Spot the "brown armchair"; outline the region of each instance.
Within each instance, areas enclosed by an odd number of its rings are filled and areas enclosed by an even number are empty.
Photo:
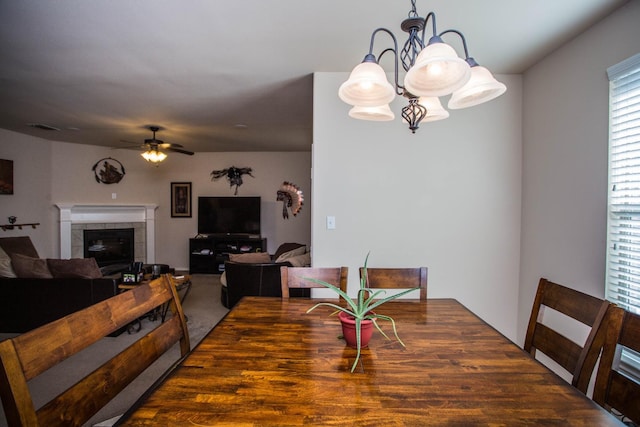
[[[226,308],[231,308],[244,296],[266,296],[281,297],[280,270],[280,266],[288,266],[288,263],[246,263],[227,261],[225,263],[226,286],[222,286],[222,303]]]
[[[295,243],[283,243],[273,255],[255,253],[236,255],[230,255],[231,260],[225,262],[225,269],[221,294],[221,300],[223,305],[228,308],[232,308],[243,296],[267,296],[282,297],[281,289],[280,266],[286,266],[290,267],[302,257],[310,255],[306,252],[306,245]],[[309,289],[299,289],[291,291],[291,296],[309,297]]]

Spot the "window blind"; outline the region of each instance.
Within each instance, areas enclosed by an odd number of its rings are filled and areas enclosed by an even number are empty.
[[[609,158],[608,241],[606,287],[606,298],[630,311],[640,314],[640,53],[608,69],[610,92]]]

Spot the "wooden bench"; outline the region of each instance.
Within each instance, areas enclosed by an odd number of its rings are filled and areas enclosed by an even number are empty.
[[[169,277],[165,275],[159,278],[11,339],[0,342],[0,394],[9,426],[80,426],[94,415],[149,366],[176,343],[180,343],[181,357],[186,356],[190,350],[188,330],[178,295]],[[27,382],[155,308],[169,303],[173,316],[139,339],[62,393],[36,410],[28,387]]]

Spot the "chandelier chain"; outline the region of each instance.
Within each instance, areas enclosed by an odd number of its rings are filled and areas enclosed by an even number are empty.
[[[412,8],[408,15],[409,18],[414,18],[418,17],[418,15],[416,5],[416,0],[411,0]]]

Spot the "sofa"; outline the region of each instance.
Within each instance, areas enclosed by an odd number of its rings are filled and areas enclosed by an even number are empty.
[[[118,279],[103,277],[94,258],[65,260],[40,258],[28,236],[0,238],[0,333],[23,333],[79,310],[114,296],[118,293]]]
[[[283,243],[273,255],[262,253],[230,254],[229,260],[225,262],[225,271],[221,277],[222,288],[221,293],[221,300],[223,305],[228,308],[232,308],[243,296],[270,296],[281,297],[281,290],[280,267],[285,266],[310,266],[310,255],[306,249],[306,245],[294,243]],[[307,289],[292,289],[290,296],[295,297],[308,297],[311,292]]]

